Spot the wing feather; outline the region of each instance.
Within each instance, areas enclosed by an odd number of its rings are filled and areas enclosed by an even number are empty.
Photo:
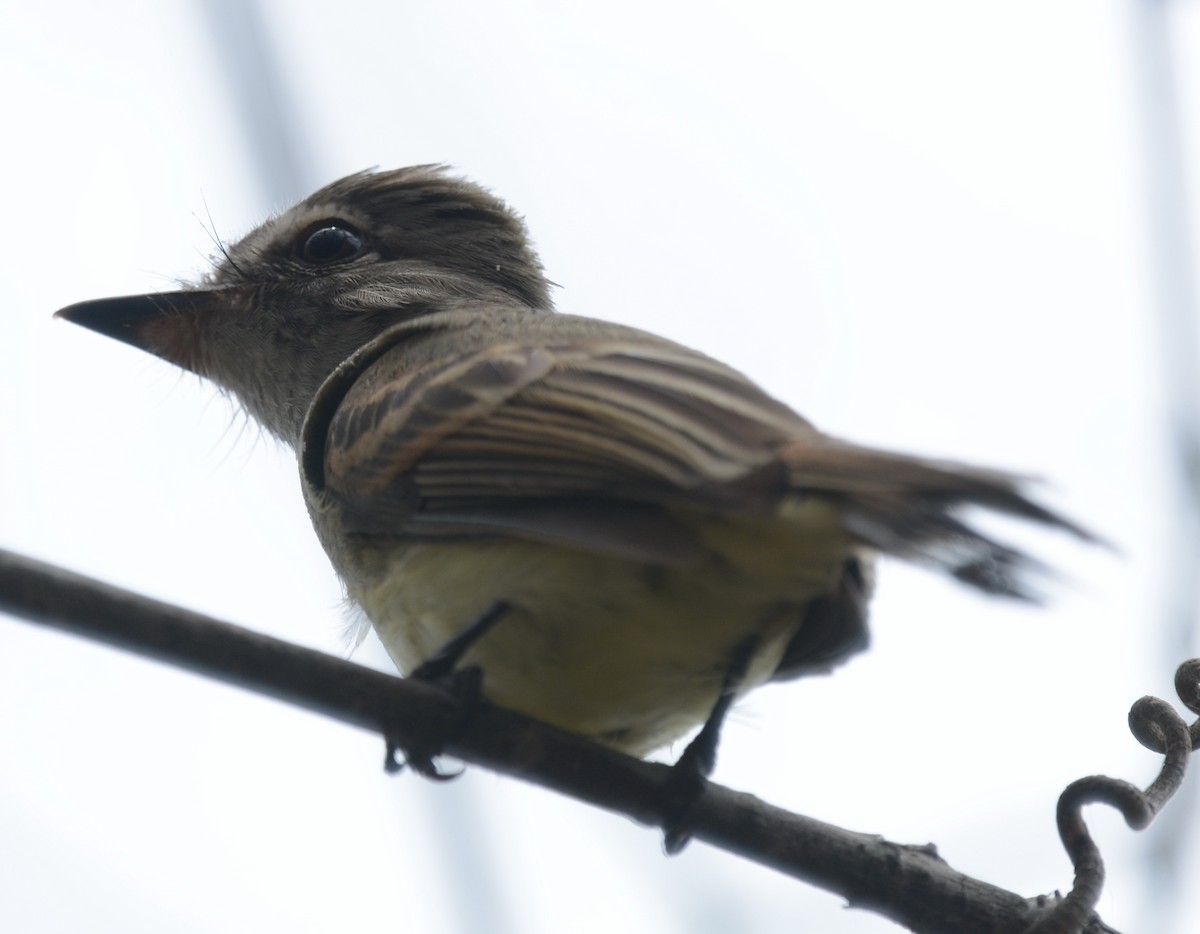
[[[769,464],[779,446],[809,428],[808,424],[729,369],[683,348],[643,348],[623,342],[604,341],[581,345],[500,345],[405,372],[385,358],[376,366],[393,367],[388,378],[352,388],[329,425],[325,478],[331,489],[348,498],[386,496],[400,487],[426,511],[436,511],[447,494],[456,500],[473,495],[480,503],[529,497],[602,495],[612,492],[638,501],[657,502],[674,494],[730,484]]]
[[[528,334],[518,327],[422,351],[407,343],[382,354],[348,389],[327,424],[323,479],[327,492],[341,504],[348,530],[377,535],[515,535],[674,562],[698,548],[679,512],[698,509],[745,516],[776,514],[796,497],[818,496],[836,503],[846,532],[868,546],[937,567],[985,591],[1023,595],[1022,576],[1033,563],[963,523],[954,512],[960,505],[980,505],[1091,536],[1025,497],[1013,476],[856,447],[825,435],[732,369],[689,349],[640,333],[562,316],[540,316]]]

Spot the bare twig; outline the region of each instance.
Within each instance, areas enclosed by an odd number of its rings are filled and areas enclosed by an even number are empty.
[[[445,752],[459,759],[524,779],[659,828],[678,810],[668,767],[631,758],[512,712],[484,704],[465,710],[461,699],[431,684],[398,678],[138,595],[31,559],[0,550],[0,610],[137,652],[375,731],[401,747],[427,743],[431,732],[446,735]],[[1043,917],[1070,918],[1046,931],[1111,932],[1092,912],[1090,896],[1027,899],[952,870],[930,846],[907,846],[786,812],[749,795],[708,783],[690,814],[692,836],[843,896],[852,906],[871,909],[917,932],[968,934],[1017,934]],[[1093,778],[1076,783],[1064,793],[1065,809],[1077,819],[1077,804],[1090,800],[1113,800],[1138,822],[1149,819],[1177,784],[1190,743],[1156,706],[1137,728],[1168,751],[1168,765],[1143,802],[1133,799],[1142,792],[1108,778],[1098,793]],[[1070,851],[1075,835],[1074,824],[1064,837]]]
[[[1075,869],[1075,882],[1071,891],[1053,910],[1034,925],[1028,934],[1073,934],[1083,929],[1098,900],[1104,881],[1104,866],[1099,850],[1082,818],[1082,806],[1091,803],[1105,803],[1119,810],[1131,829],[1143,830],[1181,785],[1192,748],[1200,736],[1200,720],[1189,726],[1166,701],[1147,696],[1134,703],[1129,715],[1130,730],[1145,747],[1166,755],[1159,775],[1144,792],[1130,783],[1105,776],[1090,776],[1075,781],[1064,790],[1059,800],[1057,818],[1060,836]],[[1200,714],[1200,660],[1194,659],[1180,666],[1176,675],[1176,688],[1186,708]]]

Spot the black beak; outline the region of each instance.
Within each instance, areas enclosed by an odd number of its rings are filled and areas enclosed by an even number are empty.
[[[230,307],[240,289],[191,290],[109,298],[76,303],[56,312],[56,316],[161,357],[175,364],[197,372],[203,344],[202,322],[214,309]]]

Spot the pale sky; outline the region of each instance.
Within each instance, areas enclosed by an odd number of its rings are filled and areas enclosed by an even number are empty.
[[[1158,764],[1125,730],[1128,706],[1147,692],[1167,697],[1178,653],[1164,650],[1160,627],[1170,515],[1161,332],[1157,325],[1130,0],[759,2],[261,2],[286,106],[278,126],[254,109],[264,90],[215,21],[200,3],[67,2],[0,11],[0,86],[8,140],[0,156],[10,206],[0,232],[6,324],[0,347],[0,545],[327,652],[345,653],[340,588],[309,528],[292,459],[207,385],[133,349],[50,318],[56,308],[87,298],[163,289],[202,272],[214,246],[205,227],[233,240],[291,198],[363,167],[447,162],[524,213],[563,310],[632,323],[725,358],[828,431],[854,440],[1044,477],[1036,495],[1116,543],[1119,556],[1038,531],[1003,527],[1065,576],[1045,609],[987,601],[921,571],[886,563],[873,610],[873,649],[834,676],[763,689],[736,708],[714,779],[801,813],[906,843],[934,842],[956,868],[1028,896],[1071,886],[1052,818],[1059,791],[1074,778],[1103,771],[1144,785]],[[653,831],[479,769],[446,786],[384,776],[379,738],[169,668],[5,618],[0,626],[0,929],[19,933],[411,930],[425,932],[887,932],[899,929],[828,894],[700,844],[667,860]],[[1088,814],[1110,864],[1102,915],[1120,930],[1164,930],[1142,871],[1147,840],[1096,808]],[[1171,18],[1189,166],[1200,147],[1200,13],[1182,0]],[[260,152],[291,128],[295,168],[263,172]],[[1184,885],[1200,888],[1195,855],[1177,867]],[[354,659],[386,668],[381,649],[368,642]]]

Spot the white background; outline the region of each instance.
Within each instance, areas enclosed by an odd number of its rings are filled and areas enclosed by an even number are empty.
[[[726,734],[715,779],[806,814],[910,843],[933,841],[956,868],[1030,896],[1071,885],[1052,820],[1058,791],[1076,777],[1102,771],[1145,784],[1157,763],[1124,729],[1128,705],[1145,692],[1166,696],[1183,648],[1163,648],[1163,568],[1172,524],[1162,354],[1155,310],[1131,2],[1084,0],[781,2],[263,2],[262,15],[279,68],[282,123],[297,143],[295,173],[263,171],[254,140],[281,140],[252,105],[263,89],[236,69],[235,22],[190,3],[73,2],[0,11],[3,338],[0,351],[0,545],[326,651],[344,651],[339,587],[308,527],[291,459],[205,384],[133,349],[49,318],[54,309],[84,298],[161,289],[204,270],[209,225],[231,240],[293,196],[361,168],[447,161],[524,212],[564,310],[630,322],[724,357],[831,432],[860,441],[1043,475],[1039,496],[1118,543],[1119,557],[1032,530],[1013,533],[1069,578],[1045,610],[986,601],[935,577],[889,563],[881,573],[872,651],[831,678],[765,689],[743,702]],[[896,928],[829,895],[699,844],[668,861],[655,835],[624,820],[475,769],[449,786],[383,776],[381,740],[248,694],[8,618],[0,619],[0,929],[13,932],[420,931],[888,932]],[[1199,886],[1194,857],[1147,870],[1146,836],[1092,809],[1111,873],[1101,912],[1120,929],[1166,931],[1172,877]],[[1185,129],[1200,111],[1200,14],[1182,1],[1171,19]],[[370,643],[355,658],[386,666]]]

